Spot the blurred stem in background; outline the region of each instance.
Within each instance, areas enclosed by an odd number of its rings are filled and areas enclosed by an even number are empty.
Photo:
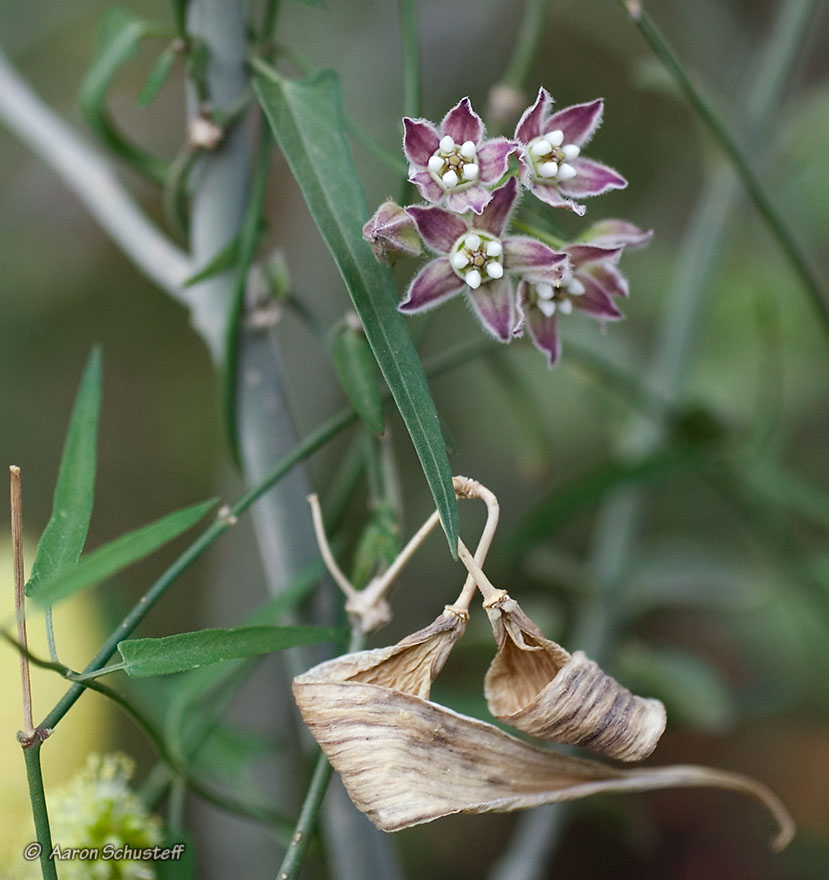
[[[746,156],[723,122],[693,83],[675,52],[646,12],[641,9],[638,0],[616,0],[628,13],[633,22],[673,79],[688,102],[716,139],[741,180],[750,198],[797,275],[815,307],[824,331],[829,333],[829,307],[819,282],[789,227],[751,167]],[[743,142],[753,144],[761,125],[754,126],[754,121],[766,116],[759,106],[766,96],[755,90],[749,104],[760,111],[755,118],[749,113],[745,127]],[[781,13],[789,10],[793,20],[803,20],[804,24],[812,18],[814,4],[799,4],[793,1],[781,6]]]
[[[644,373],[650,379],[653,395],[673,407],[681,406],[687,382],[690,361],[702,322],[709,286],[726,238],[726,224],[741,187],[733,168],[720,160],[714,170],[692,216],[676,264],[675,276],[668,290],[650,366]],[[573,644],[601,665],[608,666],[624,614],[624,589],[634,559],[642,521],[644,493],[635,487],[624,487],[611,494],[599,511],[590,560],[593,590],[583,603]],[[792,69],[798,60],[817,4],[816,0],[795,0],[781,5],[769,40],[749,75],[746,92],[749,96],[742,128],[746,140],[761,142]],[[511,842],[490,874],[490,880],[538,880],[547,874],[547,866],[567,825],[568,807],[555,804],[532,811],[520,819]],[[670,409],[662,413],[632,413],[626,428],[617,434],[616,457],[622,461],[635,461],[657,449],[665,440]]]

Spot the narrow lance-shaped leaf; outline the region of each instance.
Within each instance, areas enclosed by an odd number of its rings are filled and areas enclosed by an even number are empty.
[[[403,319],[396,307],[396,297],[390,273],[377,263],[360,230],[369,216],[346,140],[338,79],[333,71],[325,70],[305,80],[287,81],[261,62],[255,61],[254,88],[288,164],[301,189],[311,213],[341,273],[372,350],[411,437],[441,517],[453,556],[457,546],[457,512],[449,465],[435,407],[428,390],[423,370]]]
[[[217,503],[215,498],[172,513],[148,525],[130,532],[104,545],[79,562],[77,566],[54,579],[40,585],[32,595],[39,603],[48,604],[63,599],[83,590],[94,586],[132,564],[149,555],[164,544],[174,539],[195,524]]]
[[[67,433],[54,495],[52,513],[39,542],[26,592],[28,596],[36,593],[41,585],[77,563],[86,540],[93,504],[96,464],[96,446],[101,390],[101,357],[99,349],[94,349],[89,358],[82,377]]]
[[[278,650],[330,641],[342,635],[336,628],[313,626],[267,626],[263,625],[224,629],[207,629],[159,638],[145,638],[122,641],[117,648],[124,662],[124,670],[132,677],[140,678],[179,672],[218,662],[265,654]]]

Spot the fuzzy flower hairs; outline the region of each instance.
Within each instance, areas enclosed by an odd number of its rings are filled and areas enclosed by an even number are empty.
[[[429,699],[431,686],[466,627],[472,597],[479,591],[495,637],[496,654],[483,681],[489,709],[497,719],[537,738],[586,747],[622,761],[638,761],[653,751],[665,727],[665,709],[660,701],[636,696],[578,651],[572,653],[546,637],[507,592],[492,585],[482,568],[497,525],[499,510],[496,496],[474,479],[454,477],[456,497],[482,500],[488,508],[487,523],[474,555],[459,540],[458,553],[468,573],[460,594],[431,624],[389,647],[350,653],[322,663],[294,679],[293,691],[301,716],[342,780],[355,805],[381,830],[394,831],[457,813],[508,812],[610,792],[641,791],[670,787],[709,786],[751,794],[765,804],[780,825],[771,846],[782,850],[794,835],[794,823],[783,805],[767,787],[748,777],[711,768],[684,765],[625,769],[552,751],[517,739],[492,725],[458,713]],[[365,632],[389,617],[386,596],[393,580],[438,520],[435,512],[385,573],[358,592],[348,583],[330,555],[315,498],[312,503],[322,554],[346,595],[353,626]]]
[[[628,182],[613,169],[582,154],[602,120],[603,101],[598,99],[552,112],[552,98],[542,87],[535,102],[523,112],[512,139],[486,137],[485,125],[465,97],[436,125],[425,119],[404,118],[404,150],[409,166],[409,178],[426,204],[402,207],[388,199],[364,226],[363,233],[379,261],[390,265],[400,258],[419,257],[424,247],[434,255],[413,277],[398,308],[407,315],[422,312],[462,295],[486,332],[505,344],[526,332],[552,368],[560,358],[559,318],[580,311],[602,324],[623,319],[617,302],[628,295],[628,284],[616,267],[623,250],[646,244],[652,235],[623,220],[606,220],[594,225],[572,242],[515,218],[521,195],[526,191],[550,209],[564,209],[582,217],[586,209],[578,200],[626,187]],[[513,235],[511,227],[530,234]]]

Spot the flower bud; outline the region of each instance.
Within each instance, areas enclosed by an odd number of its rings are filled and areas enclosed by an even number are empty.
[[[380,206],[372,217],[363,227],[363,238],[370,243],[378,262],[391,266],[401,257],[416,257],[422,253],[422,244],[414,222],[401,206],[389,199]]]

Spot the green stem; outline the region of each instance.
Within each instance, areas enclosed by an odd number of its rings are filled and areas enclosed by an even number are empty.
[[[332,774],[332,770],[325,755],[320,751],[316,759],[312,775],[291,840],[290,844],[277,873],[277,880],[295,880],[299,875],[313,830]],[[356,628],[352,633],[348,649],[348,653],[361,650],[364,645],[364,637]]]
[[[421,113],[419,50],[416,10],[416,0],[398,0],[402,45],[403,95],[402,108],[404,117],[418,118]],[[400,188],[400,204],[406,204],[409,200],[410,185],[408,181],[408,174],[404,173]]]
[[[280,0],[266,0],[261,37],[263,41],[271,40],[275,27],[280,5]]]
[[[37,841],[40,846],[40,863],[43,880],[58,880],[54,861],[49,857],[52,850],[51,834],[43,784],[40,756],[41,741],[36,739],[33,744],[23,749],[28,783]]]
[[[256,162],[250,191],[239,235],[239,250],[236,271],[230,296],[228,316],[225,329],[223,368],[221,377],[225,422],[229,441],[234,458],[238,464],[240,460],[237,427],[237,409],[239,330],[244,310],[247,281],[259,237],[260,221],[264,206],[269,165],[271,139],[269,126],[262,124]]]
[[[277,874],[278,880],[292,880],[297,877],[302,865],[316,820],[320,810],[333,771],[325,755],[319,751],[305,798],[288,848]]]
[[[513,51],[503,78],[502,83],[516,90],[521,90],[529,74],[543,34],[546,9],[548,0],[527,0]]]
[[[627,11],[633,22],[676,83],[690,104],[708,127],[744,184],[749,196],[801,282],[820,318],[824,331],[829,332],[829,307],[817,278],[783,217],[750,167],[746,158],[723,122],[693,84],[676,54],[646,12],[640,10],[634,15],[625,0],[617,0],[620,6]]]
[[[398,0],[402,45],[403,89],[403,116],[416,117],[420,116],[420,101],[419,44],[415,0]]]

